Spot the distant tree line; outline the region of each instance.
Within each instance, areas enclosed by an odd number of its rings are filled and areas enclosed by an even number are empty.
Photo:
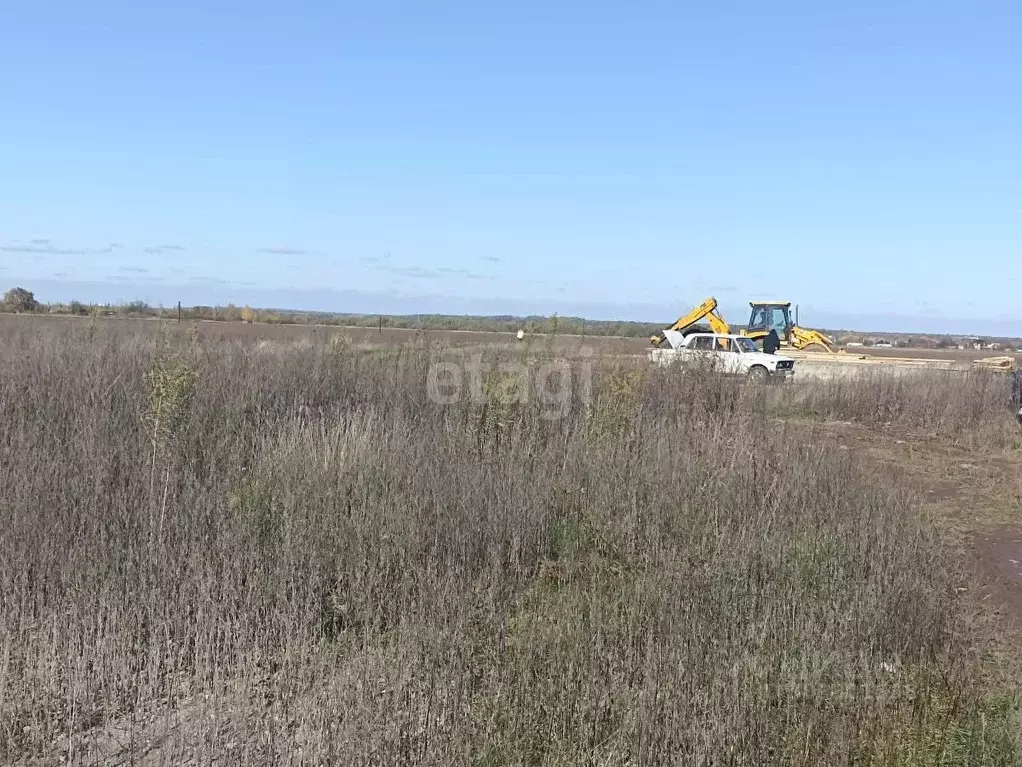
[[[548,316],[532,315],[523,317],[508,315],[489,316],[428,314],[386,315],[257,309],[229,304],[225,306],[210,306],[154,307],[142,301],[119,304],[93,304],[77,301],[66,303],[40,304],[30,291],[19,287],[7,291],[1,309],[6,312],[105,317],[155,318],[209,321],[307,325],[321,325],[375,328],[417,329],[427,331],[461,330],[468,331],[512,333],[522,330],[528,333],[603,336],[648,337],[661,329],[662,324],[606,320],[591,320],[579,317]]]
[[[431,314],[390,315],[263,309],[235,305],[211,306],[154,307],[140,300],[121,304],[92,304],[76,301],[65,304],[43,304],[37,301],[32,291],[16,286],[4,294],[0,311],[18,313],[39,313],[102,317],[179,319],[190,321],[237,322],[300,325],[320,325],[375,328],[416,329],[426,331],[445,331],[458,330],[483,332],[516,333],[519,329],[531,334],[636,337],[648,338],[669,323],[648,323],[608,320],[594,320],[571,316],[455,315]],[[908,336],[901,334],[873,334],[891,341],[892,346],[937,349],[954,348],[964,343],[951,336],[939,334]],[[831,333],[840,345],[854,342],[866,347],[874,346],[875,340],[850,331],[838,331]],[[1021,342],[1017,339],[993,339],[1015,349]]]

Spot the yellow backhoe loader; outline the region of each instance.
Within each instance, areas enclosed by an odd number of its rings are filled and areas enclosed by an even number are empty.
[[[794,323],[791,317],[791,302],[771,301],[755,301],[750,303],[751,311],[749,323],[741,333],[759,343],[772,329],[776,331],[782,345],[799,350],[821,350],[830,353],[839,353],[834,348],[834,341],[820,331],[804,328],[798,325],[797,314]]]
[[[709,332],[724,334],[728,334],[732,332],[727,322],[716,313],[718,303],[715,298],[710,297],[690,312],[678,318],[667,330],[677,331],[684,335],[706,329],[698,325],[705,319],[709,327]],[[649,339],[653,346],[658,347],[665,341],[665,333],[661,331]]]
[[[781,345],[798,350],[821,350],[830,353],[840,353],[833,348],[834,342],[826,335],[818,331],[800,327],[791,317],[791,302],[769,301],[750,301],[751,312],[748,326],[738,332],[742,335],[750,338],[760,345],[771,330],[775,330]],[[707,331],[706,327],[698,324],[705,321],[710,332],[725,334],[733,333],[730,325],[717,313],[718,303],[714,297],[709,297],[692,311],[678,318],[668,330],[677,331],[684,335],[694,332]],[[657,348],[665,341],[664,331],[650,337],[651,344]]]

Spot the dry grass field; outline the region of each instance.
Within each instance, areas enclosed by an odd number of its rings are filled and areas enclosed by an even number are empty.
[[[481,396],[439,401],[433,373],[463,337],[283,327],[5,317],[0,320],[0,762],[7,764],[476,765],[1013,765],[1022,757],[1022,716],[1015,684],[1022,646],[1013,633],[1022,603],[1012,565],[1022,494],[1022,455],[1005,376],[987,373],[909,381],[874,376],[797,388],[763,387],[681,370],[654,370],[620,357],[635,340],[591,339],[599,357],[561,369],[554,411],[543,366],[574,351],[575,338],[513,344],[505,338],[465,337],[489,365],[480,375]]]
[[[355,345],[367,347],[390,347],[424,339],[441,342],[450,346],[519,346],[513,334],[470,330],[440,330],[420,331],[402,328],[366,328],[329,325],[276,324],[204,321],[195,325],[204,337],[233,340],[289,341],[319,343],[341,333]],[[554,336],[534,335],[528,336],[528,345],[560,353],[574,353],[584,346],[604,355],[644,355],[649,346],[648,338],[559,334]],[[993,355],[1009,354],[1022,364],[1022,355],[1005,352],[947,349],[901,349],[870,348],[848,350],[849,354],[865,354],[877,357],[931,358],[941,360],[970,361]],[[23,327],[75,327],[89,322],[89,318],[64,315],[22,315],[0,314],[0,333]],[[119,318],[101,320],[131,332],[151,332],[162,323],[154,319]]]
[[[448,346],[520,346],[513,333],[448,330],[419,331],[401,328],[363,328],[326,325],[300,325],[205,321],[194,323],[185,321],[181,327],[195,327],[203,338],[243,342],[293,342],[303,344],[319,344],[341,335],[355,346],[366,348],[375,347],[387,348],[418,342],[441,342]],[[562,353],[573,353],[584,345],[603,354],[645,354],[649,339],[604,336],[578,336],[568,335],[546,336],[534,335],[529,337],[527,346]],[[89,318],[63,315],[24,315],[0,314],[0,334],[25,329],[41,330],[79,328],[92,322]],[[118,334],[151,334],[167,323],[156,319],[112,318],[97,321]]]

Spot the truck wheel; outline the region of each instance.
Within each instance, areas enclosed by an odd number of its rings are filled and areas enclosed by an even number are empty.
[[[748,372],[748,378],[757,383],[764,382],[768,377],[768,372],[766,368],[760,365],[753,365]]]

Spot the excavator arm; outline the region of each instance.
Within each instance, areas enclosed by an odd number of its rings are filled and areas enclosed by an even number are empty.
[[[698,323],[704,320],[708,323],[712,332],[722,334],[731,334],[731,329],[727,322],[716,313],[717,301],[711,296],[690,312],[678,318],[668,330],[679,332],[683,334]],[[659,346],[666,339],[663,331],[651,337],[650,341],[653,346]]]

